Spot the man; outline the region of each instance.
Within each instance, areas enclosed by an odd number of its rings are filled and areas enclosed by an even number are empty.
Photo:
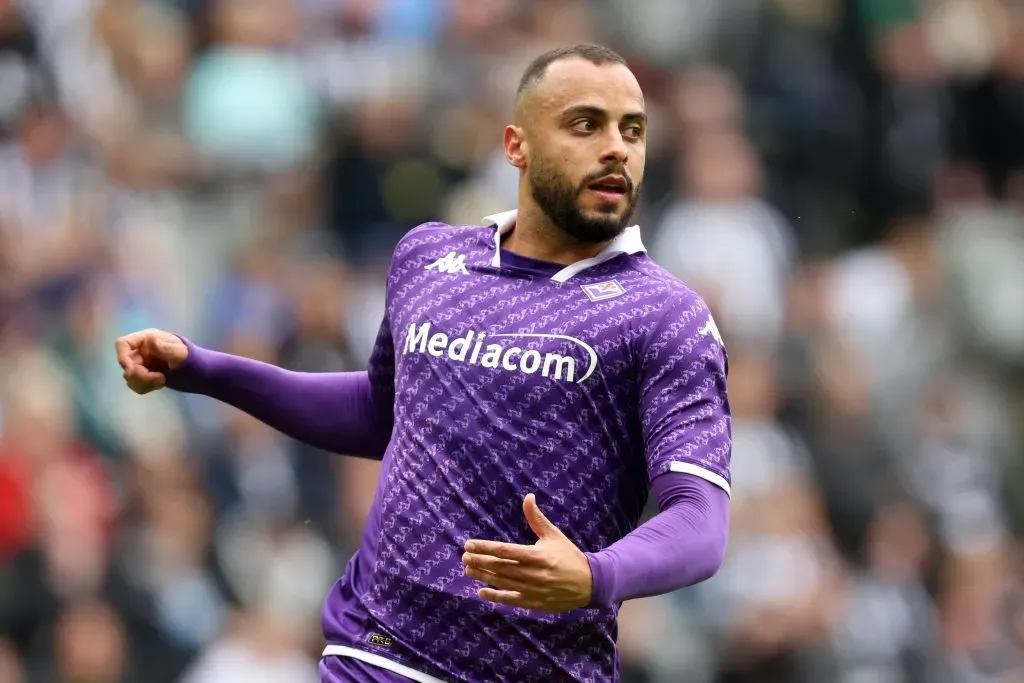
[[[486,227],[425,224],[412,230],[397,246],[388,276],[386,314],[366,373],[309,375],[205,350],[169,333],[149,329],[118,339],[117,350],[129,387],[141,394],[165,386],[218,398],[309,444],[332,451],[383,460],[379,484],[360,548],[325,602],[322,681],[616,681],[616,613],[621,601],[673,591],[711,576],[721,563],[727,539],[731,442],[724,347],[704,300],[649,260],[636,227],[626,227],[643,177],[647,125],[641,88],[621,57],[599,46],[581,45],[546,53],[529,66],[520,85],[514,124],[505,128],[504,147],[509,162],[520,170],[518,210],[491,217]],[[660,513],[637,528],[649,491],[657,497]]]

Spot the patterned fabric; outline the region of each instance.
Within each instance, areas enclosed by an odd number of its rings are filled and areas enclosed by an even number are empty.
[[[536,542],[522,514],[523,497],[533,491],[543,512],[582,550],[595,553],[637,527],[653,478],[668,471],[687,471],[728,489],[730,474],[730,423],[726,392],[726,355],[704,300],[647,258],[635,227],[628,230],[601,255],[551,276],[503,266],[497,228],[428,223],[413,230],[398,244],[389,274],[386,313],[369,366],[370,381],[381,399],[394,399],[395,424],[362,545],[324,604],[324,629],[329,643],[372,652],[437,678],[452,681],[617,681],[616,606],[551,615],[489,603],[477,597],[478,583],[465,577],[460,559],[466,539],[481,538],[526,544]],[[430,268],[441,259],[466,265],[462,268]],[[515,214],[499,218],[508,227]]]

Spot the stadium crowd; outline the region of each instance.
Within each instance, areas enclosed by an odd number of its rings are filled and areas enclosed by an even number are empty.
[[[732,535],[726,561],[716,578],[679,594],[625,604],[619,628],[625,683],[1006,683],[1024,681],[1024,582],[1020,541],[1024,512],[1024,3],[1009,0],[1,0],[0,21],[0,678],[3,683],[306,683],[317,680],[320,603],[358,541],[379,465],[308,450],[224,405],[167,391],[141,398],[125,390],[111,344],[117,335],[150,325],[179,332],[203,345],[313,372],[363,368],[383,310],[382,272],[400,234],[426,219],[470,223],[515,205],[517,172],[505,163],[499,144],[519,74],[531,57],[555,45],[597,40],[624,53],[644,86],[652,122],[646,180],[637,218],[652,256],[709,300],[729,349],[734,430]]]

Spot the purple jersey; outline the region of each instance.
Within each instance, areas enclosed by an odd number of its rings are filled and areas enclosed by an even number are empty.
[[[489,603],[476,596],[482,584],[466,577],[460,559],[466,539],[479,538],[525,544],[537,542],[522,513],[523,497],[534,492],[542,512],[585,552],[599,552],[637,527],[653,478],[670,471],[693,474],[730,490],[730,421],[726,390],[726,356],[718,331],[703,300],[647,257],[637,227],[629,228],[598,256],[564,268],[507,255],[500,248],[501,235],[514,226],[515,211],[491,217],[489,227],[425,224],[411,231],[397,246],[388,277],[386,313],[368,369],[375,394],[394,403],[394,429],[360,548],[324,603],[325,653],[359,658],[421,681],[612,681],[618,678],[615,604],[554,615]]]

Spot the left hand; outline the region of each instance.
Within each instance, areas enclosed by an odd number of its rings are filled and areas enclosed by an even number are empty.
[[[465,575],[489,585],[477,591],[480,597],[493,602],[552,613],[561,613],[585,606],[591,602],[593,578],[587,558],[540,510],[532,493],[524,499],[523,511],[531,528],[539,540],[533,546],[474,539],[466,542],[462,561],[466,566]]]

